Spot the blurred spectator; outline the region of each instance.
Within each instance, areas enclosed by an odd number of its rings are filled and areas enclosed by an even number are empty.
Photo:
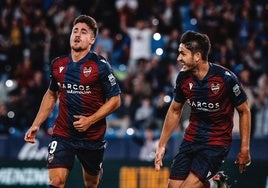
[[[149,25],[148,21],[143,19],[137,19],[134,26],[130,27],[127,26],[127,21],[125,17],[121,17],[121,18],[120,22],[122,31],[123,31],[129,35],[130,39],[130,49],[129,47],[130,53],[128,63],[128,69],[129,73],[136,73],[137,63],[138,59],[147,59],[147,60],[151,57],[152,53],[151,48],[151,42],[153,30],[152,29]]]
[[[152,105],[151,99],[147,97],[146,97],[144,98],[143,98],[140,105],[137,109],[135,113],[134,119],[132,123],[132,127],[139,130],[145,130],[148,126],[149,128],[150,123],[152,122],[154,118],[153,113],[154,113],[154,109]]]
[[[154,130],[152,128],[148,127],[149,128],[146,128],[142,134],[140,134],[136,133],[133,137],[134,142],[136,142],[141,148],[139,154],[139,159],[143,161],[153,161],[157,147],[158,143],[158,139],[155,138]]]
[[[23,111],[27,112],[26,111],[21,105],[20,102],[21,102],[20,93],[22,89],[18,88],[17,88],[9,92],[9,99],[7,103],[7,108],[10,119],[10,132],[9,130],[10,135],[15,136],[19,136],[23,134],[23,130],[22,126],[27,127],[27,123],[25,120],[26,117],[23,117],[21,113]],[[25,92],[25,87],[24,90]],[[27,102],[29,101],[24,101]]]
[[[81,10],[80,14],[86,14],[91,15],[96,18],[97,22],[98,22],[99,28],[104,27],[105,27],[109,28],[112,34],[113,35],[114,35],[118,32],[119,28],[119,17],[118,19],[119,14],[116,9],[115,4],[115,0],[110,1],[104,0],[95,0],[87,1],[83,0],[81,1],[77,1],[81,6],[81,3],[79,2],[82,2],[88,5],[83,6],[82,9],[78,7],[78,10]]]
[[[249,69],[243,69],[238,73],[238,77],[243,88],[247,95],[248,99],[249,106],[251,110],[251,125],[252,130],[251,134],[253,135],[255,124],[254,117],[255,119],[256,113],[254,105],[256,102],[254,91],[255,89],[254,85],[256,84],[251,81],[253,80],[252,78],[251,71],[250,73]],[[237,111],[235,111],[234,118],[234,124],[233,133],[235,134],[239,134],[239,115]]]
[[[113,40],[110,35],[110,30],[111,29],[103,27],[105,28],[102,28],[99,34],[96,39],[94,46],[94,51],[99,54],[106,58],[109,62],[110,61],[112,53],[113,53],[113,49],[114,43],[113,45]]]
[[[143,67],[141,67],[139,72],[144,72],[145,79],[150,83],[150,88],[151,92],[150,95],[152,98],[159,94],[163,90],[167,83],[166,82],[166,78],[168,75],[168,67],[166,64],[164,65],[161,64],[161,60],[157,56],[153,56],[147,61],[145,61],[145,63]]]
[[[179,45],[178,41],[180,37],[180,33],[178,29],[173,29],[169,32],[168,37],[168,41],[167,39],[165,50],[166,48],[166,59],[171,62],[174,63],[176,63],[177,62],[177,58]]]
[[[118,14],[119,19],[120,18],[124,17],[125,18],[128,25],[128,26],[133,24],[134,22],[134,18],[136,13],[139,6],[139,4],[138,0],[115,0],[115,7]]]
[[[203,9],[202,22],[203,22],[202,27],[203,32],[204,32],[209,36],[210,40],[214,41],[217,40],[217,36],[218,32],[217,32],[221,26],[220,25],[219,13],[217,9],[216,2],[212,0],[208,0],[210,1],[206,1],[205,0]]]
[[[3,78],[0,83],[0,103],[4,103],[7,102],[8,92],[6,87],[4,83],[5,80]]]
[[[260,30],[258,35],[262,51],[263,63],[263,65],[265,69],[266,73],[268,73],[268,31],[267,33],[268,27],[268,2],[264,2],[262,5],[261,3],[260,18],[259,24],[261,25]]]
[[[15,69],[16,65],[22,62],[23,56],[23,43],[24,35],[22,27],[21,20],[19,19],[14,19],[16,18],[12,19],[10,31],[10,43],[9,56],[9,60],[11,64],[12,69]]]
[[[165,1],[160,1],[160,2],[157,7],[158,8],[157,13],[159,16],[159,23],[158,28],[159,32],[165,35],[170,33],[173,29],[177,30],[181,30],[181,26],[180,24],[181,20],[179,12],[178,5],[177,1],[173,0],[163,0]]]
[[[133,84],[133,95],[136,96],[145,97],[149,98],[152,94],[151,84],[146,78],[144,73],[142,72],[138,72],[132,80]]]
[[[32,30],[29,35],[30,45],[29,44],[30,52],[30,59],[32,63],[32,68],[35,70],[42,70],[44,66],[44,58],[43,60],[44,54],[45,35],[43,28],[43,27],[40,23],[36,23],[33,27]]]
[[[130,39],[128,35],[124,33],[120,32],[116,34],[114,38],[114,45],[113,52],[111,58],[111,64],[119,66],[123,64],[123,65],[127,65],[128,63],[129,53]]]
[[[237,23],[239,27],[238,30],[238,44],[242,47],[246,47],[247,44],[250,38],[254,32],[255,27],[254,19],[253,15],[250,13],[255,12],[256,12],[256,10],[250,11],[252,7],[253,9],[255,8],[250,6],[250,2],[247,0],[246,0],[241,7],[238,13],[237,18]]]
[[[119,136],[120,135],[124,135],[126,132],[127,128],[131,127],[130,126],[131,120],[131,114],[133,110],[132,108],[133,108],[131,104],[132,104],[132,95],[130,94],[124,93],[126,94],[122,94],[121,99],[122,100],[121,105],[118,110],[117,110],[111,115],[107,118],[107,127],[109,128],[113,128],[118,129]]]
[[[256,44],[255,36],[249,39],[247,44],[245,50],[242,51],[242,62],[244,59],[245,63],[245,68],[247,68],[251,69],[251,73],[253,74],[253,77],[257,77],[254,75],[259,75],[261,74],[263,70],[261,62],[262,57],[261,56],[261,51],[259,47]]]
[[[265,74],[263,74],[258,81],[258,85],[256,102],[254,104],[255,118],[254,131],[253,133],[255,138],[261,137],[268,136],[268,128],[267,124],[268,120],[268,76]]]
[[[251,73],[249,69],[245,69],[241,70],[238,76],[239,79],[241,84],[242,84],[244,91],[247,93],[249,105],[250,109],[255,102],[254,90],[255,88],[254,89],[255,82],[251,81],[253,80],[252,77]]]
[[[221,28],[220,26],[219,29],[219,36],[216,40],[220,42],[222,44],[226,39],[227,38],[231,39],[232,41],[236,38],[237,30],[238,32],[238,27],[236,23],[236,12],[234,7],[229,0],[224,0],[221,6],[218,6],[219,12],[219,19]]]
[[[122,12],[125,10],[123,9],[128,9],[129,12],[126,13],[136,12],[135,11],[137,10],[138,6],[138,1],[136,0],[116,0],[115,2],[115,6],[118,12]]]
[[[186,1],[177,2],[180,4],[178,6],[180,14],[181,20],[181,25],[180,23],[181,31],[182,33],[188,30],[198,30],[200,26],[201,23],[198,23],[198,21],[202,20],[202,6],[204,1],[197,1],[193,0],[188,2]]]
[[[48,87],[48,84],[41,71],[34,71],[33,76],[31,82],[30,81],[28,87],[29,103],[32,104],[41,104],[41,103],[43,96],[43,95],[46,91]],[[39,105],[34,105],[30,108],[34,117],[35,114],[37,114],[39,107]],[[43,129],[47,128],[45,126],[41,128],[45,128]]]
[[[158,96],[154,98],[153,105],[155,109],[155,119],[154,121],[156,125],[155,128],[159,129],[160,130],[162,128],[163,122],[165,118],[167,112],[172,99],[172,96],[167,95],[165,92],[161,92]]]
[[[30,59],[29,58],[25,58],[23,62],[23,63],[17,65],[17,66],[14,72],[14,77],[17,81],[18,79],[18,87],[22,88],[27,87],[29,86],[30,82],[32,82],[33,77],[34,73],[34,70],[32,68],[32,63]]]
[[[239,69],[241,66],[240,62],[238,63],[235,61],[238,56],[237,51],[236,53],[235,47],[233,42],[234,41],[229,38],[226,38],[225,42],[222,44],[218,44],[214,49],[214,54],[215,54],[214,58],[215,63],[221,64],[222,65],[236,73],[238,73],[240,70]]]
[[[7,108],[5,103],[0,103],[0,135],[8,135],[9,133],[10,124],[9,119],[7,114],[8,112],[7,113]]]

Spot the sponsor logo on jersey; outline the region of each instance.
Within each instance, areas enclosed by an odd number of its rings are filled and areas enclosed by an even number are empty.
[[[99,60],[104,63],[108,63],[103,59]]]
[[[116,80],[113,74],[109,74],[108,76],[109,82],[110,80],[111,86],[117,85],[116,84]]]
[[[231,76],[231,73],[227,71],[225,71],[225,75]]]
[[[61,73],[64,69],[65,67],[64,66],[60,66],[59,69],[59,73]]]
[[[205,102],[199,101],[192,101],[189,99],[187,99],[187,103],[193,108],[197,109],[198,110],[209,112],[215,112],[220,110],[220,104],[218,103]]]
[[[236,96],[240,95],[241,91],[239,85],[237,84],[232,88],[234,95],[235,93],[235,97]]]
[[[193,83],[190,82],[189,85],[189,89],[191,90],[193,86]]]
[[[60,88],[66,90],[67,93],[74,94],[89,94],[91,93],[91,89],[89,85],[81,85],[75,84],[65,83],[61,83],[59,82],[57,83]]]

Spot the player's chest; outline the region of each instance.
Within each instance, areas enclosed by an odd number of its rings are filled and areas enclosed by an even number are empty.
[[[53,75],[57,82],[60,83],[78,83],[84,85],[90,85],[95,83],[98,79],[98,68],[96,64],[94,63],[89,63],[84,63],[83,64],[79,63],[69,63],[65,65],[57,65],[53,67]]]
[[[213,100],[219,100],[224,97],[226,96],[226,86],[223,80],[216,79],[215,79],[208,80],[200,80],[202,81],[196,80],[188,80],[182,83],[184,84],[181,85],[181,89],[184,95],[187,99],[195,100],[199,100],[203,99],[204,100],[209,99],[210,101]]]

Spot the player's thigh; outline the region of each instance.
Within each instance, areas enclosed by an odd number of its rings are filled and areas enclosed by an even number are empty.
[[[87,173],[85,174],[91,174],[89,175],[94,176],[98,175],[102,167],[103,158],[105,149],[103,148],[104,149],[92,150],[86,150],[78,152],[77,153],[78,160],[79,160],[83,168]]]
[[[69,170],[66,168],[52,168],[48,170],[49,174],[49,184],[52,185],[59,187],[64,187],[69,173]]]
[[[203,182],[198,178],[200,177],[197,177],[194,173],[190,172],[186,179],[184,181],[181,186],[181,188],[205,188],[205,186]]]
[[[229,149],[229,147],[211,146],[205,146],[202,151],[198,152],[195,156],[192,163],[191,168],[191,172],[193,172],[202,182],[206,182],[209,176],[211,176],[215,175],[222,165],[228,153]]]
[[[98,183],[99,185],[100,177],[100,173],[99,173],[96,175],[92,175],[92,174],[87,172],[84,168],[85,167],[82,167],[83,177],[85,186],[90,188],[97,187]]]
[[[77,157],[81,164],[83,172],[83,177],[85,186],[88,188],[94,188],[98,185],[100,177],[100,172],[102,167],[102,163],[104,154],[104,147],[103,149],[93,150],[87,150],[87,149],[77,152]]]
[[[171,165],[170,173],[170,177],[169,178],[173,180],[185,180],[189,173],[190,172],[193,159],[192,150],[188,148],[192,148],[191,143],[187,142],[188,141],[183,141],[180,147],[179,153],[175,156],[173,161]]]
[[[180,180],[170,179],[168,181],[168,188],[178,188],[183,184],[184,180]]]

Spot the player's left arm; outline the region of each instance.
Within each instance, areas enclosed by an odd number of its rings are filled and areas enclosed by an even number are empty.
[[[248,101],[243,102],[243,103],[236,107],[237,110],[239,115],[239,125],[241,141],[240,152],[239,152],[236,160],[235,163],[239,165],[239,169],[240,173],[243,173],[245,170],[246,166],[248,166],[249,165],[251,161],[250,152],[250,145],[251,125],[251,114],[250,109],[248,103]]]
[[[73,117],[77,119],[73,124],[77,131],[82,132],[86,131],[89,127],[100,120],[104,118],[110,114],[117,109],[118,109],[121,103],[120,94],[117,95],[112,97],[107,100],[105,104],[98,109],[95,113],[90,116],[76,115]]]
[[[225,74],[225,78],[227,81],[227,86],[229,87],[230,91],[231,102],[232,102],[238,112],[239,116],[239,123],[240,137],[241,141],[240,150],[237,156],[237,158],[235,162],[239,167],[240,174],[244,172],[246,167],[250,164],[251,160],[250,153],[250,146],[251,124],[251,116],[250,107],[249,107],[247,95],[240,83],[238,79],[234,73],[226,71]]]

